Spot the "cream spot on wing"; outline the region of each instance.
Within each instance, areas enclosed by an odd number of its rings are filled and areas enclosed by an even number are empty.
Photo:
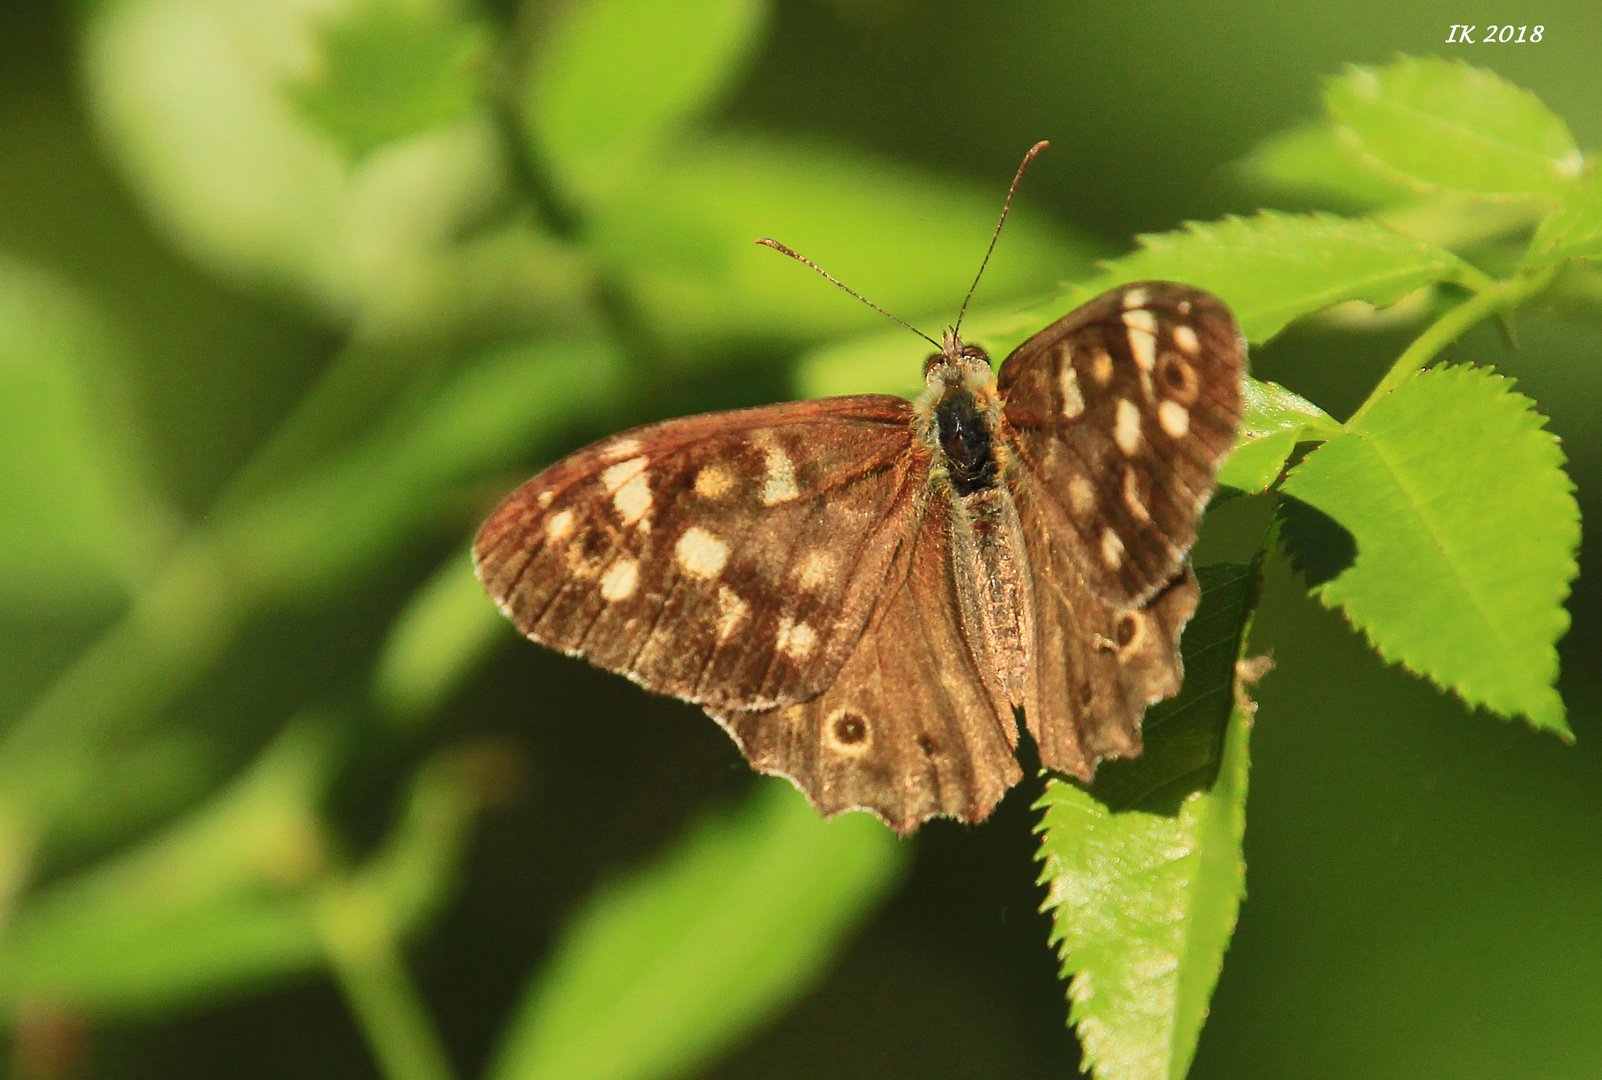
[[[789,616],[783,616],[780,621],[776,637],[776,646],[779,651],[795,660],[803,660],[812,653],[817,643],[817,633],[805,622],[796,622]]]
[[[1063,400],[1061,411],[1063,416],[1068,419],[1078,418],[1084,411],[1085,405],[1076,370],[1065,350],[1060,359],[1060,366],[1059,382]]]
[[[1069,479],[1068,488],[1070,504],[1077,515],[1087,515],[1095,506],[1095,496],[1093,487],[1085,477],[1078,475],[1074,475]]]
[[[706,466],[699,470],[694,481],[694,489],[697,494],[705,498],[714,499],[726,494],[733,487],[733,481],[728,471],[723,467],[715,464]]]
[[[1137,288],[1130,290],[1124,294],[1122,305],[1125,310],[1140,308],[1148,301],[1149,297],[1146,290]]]
[[[607,460],[616,461],[630,457],[638,452],[641,444],[633,438],[625,438],[617,441],[603,451],[603,455]]]
[[[835,558],[829,552],[822,550],[813,550],[803,557],[799,565],[797,576],[802,588],[812,590],[828,583],[836,568]]]
[[[541,508],[547,507],[554,498],[555,494],[555,490],[548,490],[541,492],[537,499],[537,505]]]
[[[1101,550],[1103,560],[1110,569],[1118,569],[1122,564],[1125,547],[1120,537],[1109,528],[1105,528],[1102,535]]]
[[[616,489],[613,498],[614,506],[625,525],[634,525],[642,520],[651,507],[653,502],[647,474],[642,471],[634,475]]]
[[[1183,351],[1194,356],[1199,352],[1200,346],[1198,337],[1194,329],[1187,325],[1181,324],[1174,327],[1173,334],[1175,344]]]
[[[1123,314],[1122,318],[1127,330],[1127,337],[1131,351],[1138,366],[1144,371],[1152,371],[1156,362],[1156,336],[1157,326],[1155,314],[1149,310],[1142,309],[1127,311]]]
[[[1110,381],[1113,369],[1113,362],[1111,356],[1104,350],[1099,350],[1092,360],[1091,369],[1092,377],[1098,386],[1105,387]]]
[[[626,483],[644,471],[649,461],[645,456],[637,456],[625,461],[621,461],[609,467],[601,475],[603,485],[608,493],[614,493]]]
[[[547,538],[552,541],[558,541],[566,537],[572,530],[574,522],[574,512],[569,509],[564,509],[548,519],[545,528]]]
[[[1141,440],[1141,428],[1138,408],[1130,400],[1119,398],[1117,406],[1114,434],[1115,441],[1125,455],[1133,455],[1139,447]]]
[[[1151,522],[1150,513],[1141,495],[1138,476],[1133,468],[1125,465],[1122,475],[1122,490],[1124,502],[1134,517],[1143,522]]]
[[[728,546],[713,534],[699,527],[690,527],[679,539],[675,546],[675,559],[684,572],[692,576],[704,579],[714,579],[721,571],[726,563],[729,552]]]
[[[1179,302],[1177,306],[1177,310],[1181,317],[1189,318],[1192,308],[1190,301],[1185,300]]]
[[[625,599],[634,593],[638,580],[639,563],[633,559],[622,559],[612,564],[601,579],[600,590],[602,597],[608,601],[616,601]]]
[[[764,454],[766,475],[760,498],[765,506],[771,506],[794,499],[799,494],[796,482],[793,463],[772,432],[764,431],[758,433],[756,441]]]
[[[1190,421],[1189,411],[1182,405],[1177,402],[1169,400],[1161,403],[1158,410],[1159,421],[1165,432],[1175,439],[1182,438],[1188,433]]]
[[[717,634],[720,641],[726,639],[743,624],[749,613],[749,604],[742,599],[727,586],[719,586],[717,595],[718,613],[716,625]]]

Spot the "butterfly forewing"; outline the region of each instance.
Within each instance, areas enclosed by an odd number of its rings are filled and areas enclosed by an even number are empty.
[[[1056,538],[1070,549],[1070,561],[1093,592],[1115,605],[1139,604],[1166,586],[1180,570],[1195,539],[1200,514],[1214,487],[1217,469],[1234,442],[1242,411],[1240,384],[1245,362],[1245,345],[1229,309],[1209,293],[1169,282],[1140,282],[1104,293],[1027,340],[1006,359],[999,376],[1014,463],[1013,484],[1027,491]]]
[[[527,636],[628,676],[649,689],[718,708],[764,708],[807,700],[827,688],[861,636],[897,551],[928,467],[912,446],[907,401],[876,395],[797,403],[675,420],[625,432],[567,458],[525,484],[497,509],[480,531],[474,550],[477,573],[506,615]]]
[[[981,821],[1022,774],[1014,756],[1017,731],[1011,708],[999,708],[962,630],[948,536],[949,490],[933,485],[913,522],[860,644],[822,695],[807,703],[766,711],[714,713],[758,770],[791,778],[825,815],[851,809],[869,809],[902,834],[933,816],[950,816],[966,821]]]

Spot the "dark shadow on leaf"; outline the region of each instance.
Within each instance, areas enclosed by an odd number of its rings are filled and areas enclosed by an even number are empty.
[[[1332,517],[1311,505],[1288,495],[1282,495],[1279,511],[1283,547],[1293,567],[1303,577],[1310,590],[1336,578],[1354,563],[1357,553],[1357,543],[1354,535]]]

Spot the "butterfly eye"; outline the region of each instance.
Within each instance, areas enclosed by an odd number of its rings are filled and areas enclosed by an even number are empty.
[[[984,361],[987,365],[991,363],[989,355],[986,350],[979,346],[965,344],[961,350],[962,357],[977,359]]]

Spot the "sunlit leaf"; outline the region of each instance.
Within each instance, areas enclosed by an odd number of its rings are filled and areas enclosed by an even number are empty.
[[[1256,567],[1225,565],[1200,568],[1203,600],[1182,641],[1187,676],[1180,697],[1150,709],[1144,724],[1145,750],[1138,760],[1104,763],[1091,787],[1053,779],[1041,801],[1041,882],[1048,887],[1053,933],[1069,985],[1070,1020],[1077,1028],[1088,1069],[1100,1080],[1182,1080],[1191,1061],[1244,891],[1243,833],[1252,709],[1236,692],[1236,666],[1258,588]]]
[[[1578,180],[1584,161],[1565,123],[1532,94],[1481,68],[1436,58],[1402,58],[1381,68],[1355,66],[1326,86],[1325,101],[1331,117],[1360,152],[1397,179],[1421,191],[1450,190],[1494,196],[1560,192]]]
[[[1511,391],[1511,380],[1469,366],[1428,370],[1376,401],[1340,435],[1314,451],[1291,473],[1283,490],[1314,509],[1314,516],[1289,514],[1283,536],[1323,603],[1340,607],[1388,661],[1401,663],[1469,702],[1570,738],[1562,701],[1553,685],[1559,669],[1555,645],[1570,623],[1564,604],[1575,571],[1580,519],[1561,449],[1528,398]]]
[[[602,891],[578,914],[513,1018],[489,1080],[541,1080],[584,1076],[585,1080],[643,1080],[684,1075],[708,1062],[816,980],[845,936],[894,883],[905,856],[904,844],[868,815],[850,813],[826,822],[783,781],[766,780],[738,814],[707,820],[648,868]]]
[[[1230,306],[1249,342],[1266,342],[1293,320],[1347,300],[1363,300],[1382,308],[1432,281],[1479,282],[1484,276],[1449,251],[1402,235],[1369,220],[1343,218],[1327,214],[1290,214],[1264,210],[1251,218],[1230,217],[1214,223],[1189,223],[1183,231],[1140,236],[1140,248],[1105,265],[1103,274],[1075,285],[1053,302],[1036,309],[1042,324],[1113,286],[1144,279],[1171,280],[1208,289]]]
[[[232,3],[225,0],[129,0],[91,6],[85,25],[83,68],[91,113],[116,164],[166,236],[204,266],[250,284],[287,292],[337,320],[356,319],[399,298],[412,326],[448,323],[458,312],[431,296],[443,260],[482,222],[485,207],[503,191],[499,149],[490,126],[479,113],[382,146],[353,165],[343,147],[295,104],[295,88],[311,79],[330,13],[320,4]]]
[[[1341,425],[1312,403],[1276,383],[1256,380],[1247,376],[1243,382],[1243,400],[1245,407],[1240,439],[1220,470],[1218,481],[1220,485],[1245,493],[1261,492],[1275,480],[1298,442],[1323,440],[1341,432]]]
[[[1358,210],[1417,199],[1417,190],[1367,163],[1361,154],[1328,123],[1312,123],[1268,136],[1234,166],[1247,182],[1272,192],[1286,192],[1334,204],[1332,208]]]
[[[525,111],[537,150],[564,190],[583,199],[603,198],[629,183],[644,161],[716,101],[738,76],[759,35],[766,12],[764,0],[583,0],[563,6],[554,24],[544,34],[527,83]]]

